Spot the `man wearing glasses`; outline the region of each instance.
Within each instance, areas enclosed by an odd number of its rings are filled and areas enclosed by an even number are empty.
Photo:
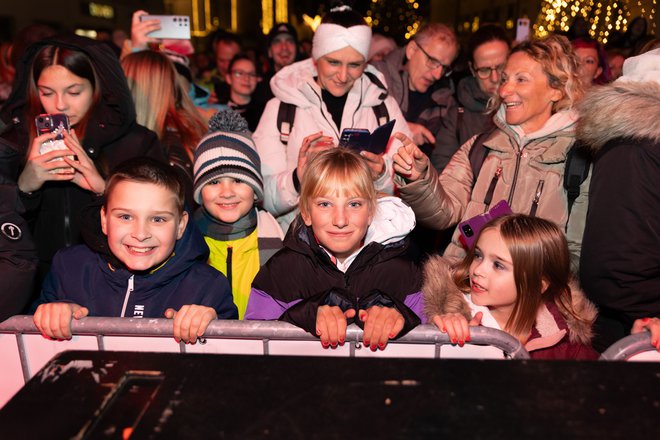
[[[435,138],[440,127],[441,120],[445,115],[448,107],[453,101],[453,87],[451,81],[447,78],[451,72],[451,66],[458,53],[459,46],[455,34],[448,26],[438,23],[430,23],[421,29],[405,47],[392,52],[381,61],[374,64],[385,76],[389,92],[399,104],[413,134],[413,141],[429,156],[434,148]]]
[[[501,80],[501,75],[506,63],[511,43],[506,31],[501,27],[494,25],[483,25],[474,33],[470,37],[468,44],[468,53],[471,76],[463,78],[458,84],[456,95],[456,101],[449,107],[446,117],[442,118],[441,127],[436,136],[435,148],[430,157],[431,163],[439,173],[443,170],[459,147],[475,135],[489,130],[492,125],[492,114],[487,113],[487,104],[492,95],[496,94]]]

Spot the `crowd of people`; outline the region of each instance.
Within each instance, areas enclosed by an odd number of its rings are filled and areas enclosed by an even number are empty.
[[[267,37],[267,62],[244,49],[238,36],[219,31],[212,40],[213,56],[195,55],[189,42],[153,39],[148,34],[159,28],[158,20],[140,21],[145,11],[135,12],[130,37],[114,52],[107,43],[80,37],[45,34],[37,41],[12,47],[13,68],[0,70],[0,321],[19,313],[33,313],[35,324],[46,338],[71,339],[71,320],[91,316],[171,318],[175,340],[194,344],[213,319],[284,320],[315,334],[326,349],[345,343],[347,325],[354,323],[364,329],[363,342],[375,352],[421,323],[433,323],[459,346],[470,340],[470,326],[482,325],[502,330],[519,339],[535,359],[591,359],[630,332],[651,331],[653,345],[660,350],[660,140],[660,41],[631,34],[610,51],[582,34],[512,42],[506,30],[494,24],[482,25],[463,47],[450,27],[436,22],[425,25],[400,49],[391,38],[374,34],[361,16],[342,3],[329,10],[314,35],[309,57],[305,58],[294,27],[278,23]],[[375,149],[345,145],[345,130],[374,130],[390,122],[393,135]],[[64,113],[68,126],[44,128],[34,121]],[[455,70],[461,57],[467,61],[465,71]]]

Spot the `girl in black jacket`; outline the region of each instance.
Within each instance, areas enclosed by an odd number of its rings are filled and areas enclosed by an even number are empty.
[[[33,232],[40,262],[37,286],[47,271],[54,253],[58,250],[81,242],[78,214],[84,206],[105,189],[105,176],[120,162],[136,156],[149,156],[165,160],[156,135],[135,122],[135,111],[126,80],[116,57],[105,44],[73,35],[44,40],[29,47],[17,68],[17,81],[11,96],[0,115],[7,127],[0,141],[17,152],[14,161],[3,163],[1,171],[18,182],[19,199],[26,211],[25,215]],[[41,144],[54,138],[52,134],[36,135],[35,117],[43,113],[63,113],[68,117],[72,130],[63,136],[67,149],[41,154]]]

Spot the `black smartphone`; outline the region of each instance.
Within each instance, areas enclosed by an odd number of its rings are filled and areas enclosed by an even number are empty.
[[[488,212],[473,217],[463,222],[459,223],[458,227],[460,234],[459,238],[464,247],[469,250],[474,247],[481,229],[492,219],[512,214],[512,210],[506,200],[502,200],[495,205]]]
[[[372,133],[365,129],[358,129],[348,128],[343,130],[340,139],[339,146],[343,146],[358,151],[368,151],[375,154],[382,154],[386,151],[395,122],[395,120],[392,120],[387,123],[379,127]]]

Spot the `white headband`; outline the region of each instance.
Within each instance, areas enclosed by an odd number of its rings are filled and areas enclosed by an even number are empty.
[[[344,48],[350,46],[362,55],[367,61],[372,34],[371,28],[365,25],[358,25],[347,28],[340,25],[329,23],[324,23],[319,26],[316,31],[313,40],[312,58],[316,60],[327,54]]]

